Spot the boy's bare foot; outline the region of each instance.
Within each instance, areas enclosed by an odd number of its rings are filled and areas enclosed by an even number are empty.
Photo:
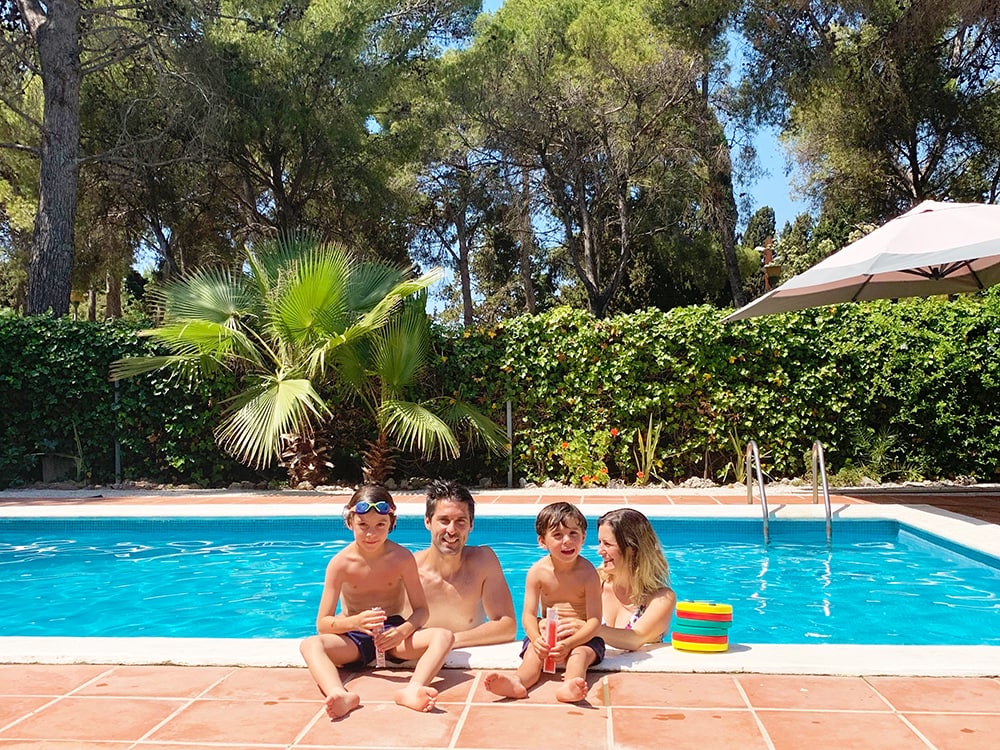
[[[580,677],[576,677],[565,680],[556,692],[557,699],[562,702],[573,703],[579,702],[585,700],[588,692],[588,687],[585,679]]]
[[[360,705],[360,697],[356,694],[345,691],[346,692],[331,694],[326,699],[326,710],[331,719],[337,719],[342,717]]]
[[[417,711],[428,712],[434,708],[438,691],[428,686],[416,685],[410,685],[398,691],[394,697],[397,704]]]
[[[527,697],[527,690],[516,675],[513,676],[495,672],[485,675],[484,681],[484,685],[489,692],[508,698],[523,698]]]

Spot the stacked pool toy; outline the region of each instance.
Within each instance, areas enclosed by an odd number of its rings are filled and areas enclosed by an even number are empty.
[[[690,651],[715,652],[726,651],[728,647],[728,632],[732,625],[732,605],[711,602],[687,601],[677,603],[675,621],[672,631],[672,644],[675,649]]]

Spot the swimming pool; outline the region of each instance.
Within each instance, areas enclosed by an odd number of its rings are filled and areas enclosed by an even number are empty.
[[[0,632],[5,635],[130,636],[296,638],[311,632],[326,562],[349,538],[337,516],[258,518],[0,518],[0,581],[6,605],[0,613]],[[772,545],[763,546],[759,518],[671,518],[653,520],[672,566],[674,586],[681,598],[725,601],[734,605],[733,643],[961,644],[1000,645],[1000,560],[980,551],[968,550],[893,520],[862,519],[835,522],[833,547],[826,546],[822,521],[774,520],[771,524]],[[487,517],[480,512],[471,541],[496,548],[519,606],[523,570],[541,554],[533,534],[533,517]],[[419,516],[403,517],[391,538],[414,550],[427,544],[427,534]],[[584,556],[598,562],[593,527]]]

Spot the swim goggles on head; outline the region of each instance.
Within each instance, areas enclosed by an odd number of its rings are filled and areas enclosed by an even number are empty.
[[[371,502],[363,500],[356,503],[355,507],[348,509],[358,514],[364,515],[374,509],[379,515],[387,515],[391,513],[392,507],[388,502],[384,501]]]

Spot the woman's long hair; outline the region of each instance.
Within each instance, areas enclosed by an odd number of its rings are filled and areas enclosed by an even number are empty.
[[[623,508],[607,512],[598,519],[597,528],[606,525],[610,527],[615,538],[616,543],[623,552],[625,567],[629,576],[630,592],[630,603],[634,606],[640,606],[647,601],[649,597],[661,588],[670,587],[669,566],[665,558],[659,541],[647,517],[640,512],[631,508]],[[602,566],[599,570],[603,579],[607,579]]]

